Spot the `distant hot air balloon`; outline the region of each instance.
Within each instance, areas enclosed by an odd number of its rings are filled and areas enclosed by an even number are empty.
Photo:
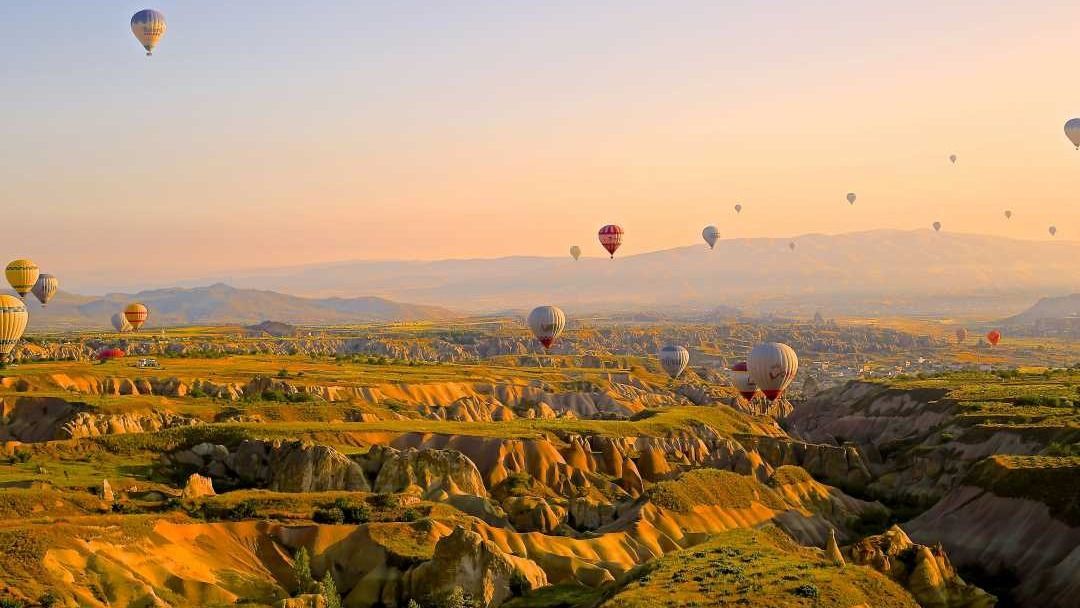
[[[555,306],[541,306],[532,310],[528,317],[527,324],[534,335],[545,349],[549,349],[555,340],[561,333],[565,327],[566,321],[563,311]]]
[[[1011,219],[1012,215],[1012,211],[1010,210],[1005,210],[1004,213],[1004,217],[1005,215],[1006,219]]]
[[[955,154],[951,154],[949,157],[950,162],[954,164],[955,164],[957,160],[957,156]]]
[[[624,233],[622,228],[617,225],[611,224],[603,227],[598,231],[599,240],[602,245],[609,253],[612,259],[616,251],[621,246],[622,238]]]
[[[942,226],[941,222],[937,221],[934,221],[932,225],[934,230],[938,232],[940,231]]]
[[[748,368],[751,378],[758,388],[760,388],[767,399],[774,400],[780,397],[796,375],[798,368],[798,357],[792,348],[782,343],[769,342],[756,345],[752,350],[748,359]]]
[[[661,366],[668,375],[675,380],[684,370],[689,362],[689,353],[686,348],[676,345],[665,345],[659,352],[659,358]]]
[[[955,333],[958,344],[962,344],[966,340],[968,336],[968,331],[963,327],[957,329]]]
[[[1051,236],[1056,236],[1057,230],[1056,226],[1051,225],[1048,230]]]
[[[151,9],[144,9],[134,14],[131,19],[130,24],[132,32],[146,51],[146,55],[150,56],[167,29],[164,15],[159,11]]]
[[[100,361],[104,362],[110,360],[122,358],[127,354],[122,349],[116,348],[106,348],[99,350],[96,354],[96,358]]]
[[[133,329],[131,325],[127,320],[123,313],[117,311],[111,318],[111,323],[116,332],[124,333],[130,331]]]
[[[986,336],[987,341],[993,346],[997,346],[1002,336],[999,330],[994,329],[987,333]]]
[[[737,213],[741,213],[742,208],[743,208],[741,204],[736,204],[735,203],[734,208]]]
[[[24,333],[28,320],[28,314],[25,304],[16,297],[6,294],[0,294],[0,362],[6,362],[13,350]]]
[[[578,260],[581,255],[581,248],[576,245],[570,247],[570,254],[574,260]]]
[[[702,236],[712,250],[719,237],[719,232],[716,226],[710,225],[704,228],[702,232]]]
[[[748,400],[753,399],[757,391],[757,388],[749,374],[748,367],[746,362],[739,362],[731,367],[733,383],[736,389],[742,397]]]
[[[1078,149],[1080,149],[1080,118],[1072,118],[1065,123],[1064,130],[1066,135],[1073,145]]]
[[[133,303],[124,308],[124,317],[131,326],[133,330],[138,331],[145,322],[149,315],[149,311],[147,307],[140,303]]]
[[[39,276],[39,268],[35,263],[27,259],[18,259],[11,261],[7,266],[5,272],[7,280],[11,286],[19,295],[22,298],[31,291]]]
[[[44,307],[51,300],[58,290],[58,280],[54,275],[48,274],[40,274],[32,289],[32,293],[41,303]]]
[[[790,241],[788,246],[791,251],[794,251],[796,248],[796,244],[794,241]]]
[[[849,192],[846,196],[847,201],[851,204],[853,205],[855,203],[856,199],[857,198],[855,193],[851,192]]]

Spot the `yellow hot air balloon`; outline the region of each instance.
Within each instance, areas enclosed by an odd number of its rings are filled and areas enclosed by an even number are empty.
[[[14,348],[24,333],[28,320],[28,313],[24,303],[11,295],[0,294],[0,362],[6,362]]]
[[[149,311],[147,307],[140,303],[133,303],[124,308],[124,317],[132,327],[136,332],[145,322],[149,315]]]
[[[151,55],[155,47],[165,33],[167,27],[164,15],[160,12],[152,9],[144,9],[134,14],[130,21],[131,30],[141,45],[145,48],[147,57]]]
[[[13,289],[22,297],[31,291],[39,276],[39,268],[35,263],[27,259],[16,259],[8,264],[5,272],[7,280]]]

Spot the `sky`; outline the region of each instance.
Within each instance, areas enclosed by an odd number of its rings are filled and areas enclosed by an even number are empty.
[[[886,228],[925,229],[936,219],[950,230],[1046,240],[1052,223],[1063,240],[1080,236],[1080,157],[1061,132],[1065,119],[1080,115],[1080,79],[1073,77],[1080,3],[978,2],[616,1],[303,2],[298,0],[161,1],[149,6],[165,12],[169,29],[153,57],[147,58],[129,30],[130,14],[148,6],[119,0],[0,2],[0,198],[7,220],[0,256],[29,257],[85,293],[138,282],[150,285],[233,270],[359,259],[425,259],[564,254],[573,243],[598,256],[597,228],[615,222],[626,230],[623,255],[697,243],[703,226],[716,223],[722,237],[789,236]]]

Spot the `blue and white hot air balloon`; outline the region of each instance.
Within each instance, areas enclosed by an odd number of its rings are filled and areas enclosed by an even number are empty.
[[[151,9],[143,9],[132,16],[130,24],[132,32],[146,51],[147,56],[151,55],[157,44],[165,33],[167,27],[165,17],[161,12]]]

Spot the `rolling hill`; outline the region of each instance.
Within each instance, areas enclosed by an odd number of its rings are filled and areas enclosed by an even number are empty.
[[[46,308],[29,298],[30,329],[108,327],[110,317],[132,301],[144,302],[152,311],[150,326],[204,324],[249,324],[269,320],[307,324],[353,323],[375,321],[406,321],[446,319],[458,316],[450,310],[437,306],[405,304],[377,297],[314,299],[255,289],[239,289],[220,283],[205,287],[159,289],[130,294],[111,294],[101,297],[92,297],[60,292]]]

